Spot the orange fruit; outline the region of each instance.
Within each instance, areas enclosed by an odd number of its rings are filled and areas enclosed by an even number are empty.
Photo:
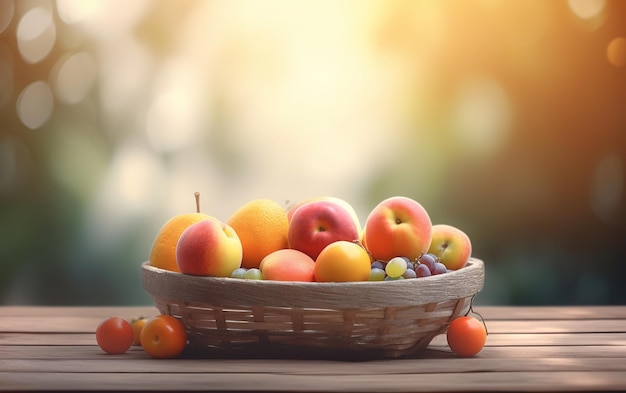
[[[131,322],[131,326],[133,329],[134,334],[134,338],[133,345],[137,346],[141,345],[140,340],[141,331],[145,325],[148,319],[147,319],[143,317],[138,317],[140,318],[132,319]]]
[[[339,282],[362,281],[368,281],[371,267],[371,262],[370,257],[366,250],[357,243],[346,241],[337,241],[328,245],[321,251],[316,260],[314,270],[315,279],[319,282]]]
[[[288,228],[289,224],[285,208],[274,201],[269,199],[256,199],[247,203],[236,210],[228,220],[227,224],[233,228],[239,237],[243,247],[242,267],[249,269],[252,268],[258,268],[264,257],[277,250],[288,248]]]

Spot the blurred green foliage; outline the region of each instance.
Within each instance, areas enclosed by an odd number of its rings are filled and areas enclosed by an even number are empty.
[[[485,304],[625,304],[626,176],[626,68],[606,59],[607,45],[616,37],[626,37],[626,2],[612,1],[585,18],[568,2],[414,2],[270,3],[265,6],[247,2],[148,1],[93,11],[83,24],[65,19],[71,12],[50,1],[4,1],[0,23],[0,215],[0,303],[9,304],[133,305],[151,303],[140,285],[140,264],[147,259],[152,239],[168,216],[191,209],[193,192],[202,189],[205,211],[223,218],[247,200],[263,196],[280,201],[330,193],[350,201],[365,219],[368,210],[385,197],[405,194],[426,206],[434,223],[449,223],[465,230],[473,240],[473,255],[486,262],[486,284],[476,301]],[[35,63],[26,60],[18,31],[25,14],[38,7],[48,11],[54,31],[53,46]],[[86,61],[75,75],[78,84],[59,76],[70,54],[92,53],[95,69]],[[34,81],[48,81],[54,102],[46,119],[45,89],[28,108],[23,94]],[[43,48],[49,30],[24,27]],[[368,48],[365,54],[340,46],[353,35],[352,40]],[[68,102],[85,88],[85,98]],[[196,60],[199,68],[185,68]]]

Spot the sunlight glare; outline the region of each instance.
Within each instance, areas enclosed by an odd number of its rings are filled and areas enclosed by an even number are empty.
[[[456,112],[456,123],[457,129],[463,141],[463,147],[467,149],[469,153],[475,153],[486,156],[500,148],[505,141],[511,126],[511,108],[507,94],[494,79],[483,77],[478,77],[467,81],[461,88],[457,97]]]

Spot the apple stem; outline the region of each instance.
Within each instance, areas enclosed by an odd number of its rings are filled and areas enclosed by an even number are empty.
[[[200,193],[198,192],[196,192],[194,193],[196,205],[196,212],[199,213],[200,213]]]

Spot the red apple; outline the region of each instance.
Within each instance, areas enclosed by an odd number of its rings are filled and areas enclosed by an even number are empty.
[[[206,219],[191,225],[181,234],[176,250],[177,263],[181,273],[195,275],[221,277],[228,277],[233,271],[241,266],[243,253],[241,241],[233,228],[216,219]]]
[[[350,211],[340,204],[330,200],[318,200],[304,204],[296,209],[292,215],[289,225],[288,234],[289,247],[303,252],[315,260],[321,251],[329,244],[339,240],[352,241],[359,240],[360,230],[360,226]]]
[[[472,247],[469,236],[461,230],[453,226],[444,224],[438,224],[432,226],[432,241],[428,251],[438,257],[440,262],[444,264],[448,270],[456,270],[461,268],[466,265],[471,255]]]
[[[334,202],[344,207],[352,216],[357,225],[361,228],[361,224],[357,214],[353,207],[346,201],[340,198],[335,197],[331,196],[319,196],[306,199],[297,203],[287,210],[287,217],[290,222],[292,217],[298,208],[308,203],[320,201],[324,200]]]
[[[365,223],[365,244],[374,259],[387,261],[396,256],[407,257],[412,260],[416,259],[429,248],[431,242],[432,224],[428,213],[420,203],[408,197],[394,196],[381,201],[370,213]]]

